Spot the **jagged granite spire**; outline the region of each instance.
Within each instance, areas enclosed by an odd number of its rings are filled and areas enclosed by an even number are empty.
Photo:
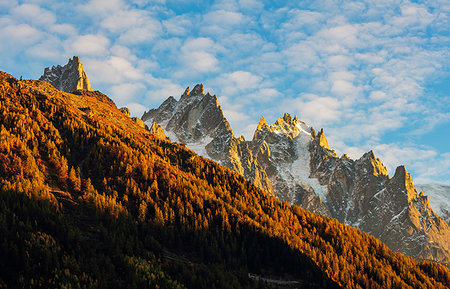
[[[165,140],[171,141],[170,140],[170,138],[166,136],[163,129],[157,122],[153,122],[149,131],[158,138]]]
[[[404,167],[399,167],[391,180],[384,166],[371,150],[358,159],[354,161],[345,155],[339,158],[335,152],[330,149],[323,129],[317,132],[295,116],[287,113],[270,125],[261,117],[252,141],[235,137],[217,101],[217,97],[208,93],[205,95],[203,85],[198,84],[190,92],[189,87],[178,101],[170,97],[158,108],[144,114],[143,118],[149,126],[154,121],[158,121],[172,140],[181,141],[199,154],[208,157],[241,174],[261,188],[276,195],[280,200],[299,205],[308,210],[331,217],[369,233],[378,238],[393,249],[418,258],[425,258],[448,263],[450,259],[450,250],[449,246],[450,230],[449,226],[431,210],[427,198],[416,193],[409,174]]]
[[[46,81],[53,85],[56,88],[66,92],[72,92],[76,90],[82,90],[93,91],[88,78],[85,72],[82,64],[79,57],[75,56],[69,60],[67,64],[63,66],[58,65],[51,68],[44,68],[44,74],[38,79],[41,80]]]
[[[156,120],[172,141],[180,141],[200,155],[211,158],[225,166],[230,168],[242,174],[261,188],[273,194],[273,188],[264,171],[259,165],[254,157],[253,153],[244,138],[236,138],[227,120],[224,116],[216,96],[209,93],[205,93],[203,84],[198,84],[191,90],[188,86],[178,101],[171,96],[163,102],[158,109],[152,109],[143,114],[142,118],[150,127]]]

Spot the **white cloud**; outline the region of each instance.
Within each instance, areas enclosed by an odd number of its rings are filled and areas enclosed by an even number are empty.
[[[71,37],[76,35],[77,34],[77,30],[76,29],[73,25],[67,24],[54,24],[49,27],[48,28],[49,32],[51,32],[59,34],[62,36]]]
[[[30,47],[26,52],[27,54],[36,59],[42,59],[54,61],[57,61],[64,58],[61,40],[55,37],[47,37],[37,44]]]
[[[156,37],[162,33],[162,27],[160,22],[151,17],[144,11],[135,9],[133,10],[118,11],[118,12],[108,16],[101,22],[101,26],[114,33],[118,33],[120,35],[119,42],[127,44],[135,44],[152,41]]]
[[[184,71],[180,71],[177,73],[186,74],[194,72],[199,72],[201,73],[217,71],[220,70],[218,66],[219,62],[216,57],[215,54],[218,48],[214,41],[209,38],[197,38],[186,41],[181,50],[181,55],[180,55],[182,63],[184,66]]]
[[[150,77],[146,77],[147,82],[150,86],[145,97],[144,105],[149,105],[150,108],[157,107],[166,99],[170,96],[179,97],[182,93],[186,89],[179,85],[175,83],[168,79],[161,79]]]
[[[224,26],[231,25],[238,25],[243,23],[246,21],[246,17],[241,13],[232,11],[220,10],[216,10],[218,11],[213,11],[208,13],[203,16],[203,19],[205,24],[214,25]]]
[[[351,82],[344,80],[337,80],[335,81],[334,81],[332,86],[331,88],[331,92],[335,95],[344,97],[349,95],[354,94],[358,92],[358,90]]]
[[[261,88],[263,89],[258,89],[256,92],[248,94],[247,97],[253,101],[266,102],[280,98],[279,100],[281,100],[281,93],[277,90],[273,88]]]
[[[212,54],[204,51],[186,51],[183,55],[184,64],[189,67],[192,71],[203,72],[210,72],[218,70],[218,61],[216,57]]]
[[[316,52],[317,50],[313,44],[308,42],[300,42],[295,44],[283,51],[283,52],[288,60],[287,67],[294,72],[299,72],[303,71],[305,72],[309,70],[314,66],[321,66],[321,61],[320,63],[319,57]]]
[[[136,99],[142,99],[145,93],[146,88],[143,84],[139,83],[120,83],[120,84],[112,86],[110,90],[111,96],[114,100],[119,106],[125,105],[132,102]]]
[[[2,7],[6,9],[17,6],[18,2],[17,0],[0,0],[0,7]]]
[[[132,103],[127,103],[126,106],[130,111],[130,116],[134,116],[140,118],[147,109],[148,108],[139,103],[131,102]]]
[[[424,29],[434,18],[432,14],[427,11],[427,9],[418,5],[408,3],[401,6],[401,15],[392,18],[392,22],[393,26],[398,27],[404,28],[408,27],[415,26],[420,29]]]
[[[23,49],[37,42],[42,39],[43,35],[40,31],[33,27],[27,24],[19,24],[17,25],[12,24],[4,26],[2,25],[0,28],[0,47],[4,53],[10,54],[17,53]]]
[[[46,26],[51,25],[56,22],[56,18],[53,13],[45,9],[43,9],[36,5],[32,4],[24,4],[19,6],[12,8],[10,12],[12,17],[20,21],[27,22],[36,25],[42,25]]]
[[[94,58],[87,58],[83,61],[85,69],[90,78],[92,82],[108,84],[114,84],[118,85],[125,82],[131,81],[143,80],[144,76],[144,71],[137,68],[126,58],[121,57],[117,56],[113,56],[106,59],[98,60]]]
[[[256,11],[260,10],[264,8],[264,4],[260,1],[254,0],[239,0],[238,3],[241,8],[242,9],[247,10]]]
[[[222,89],[222,93],[226,95],[234,95],[241,92],[247,91],[251,89],[255,89],[260,86],[260,83],[262,79],[261,77],[246,71],[237,71],[220,76],[221,81],[223,81]]]
[[[79,5],[78,8],[81,12],[90,15],[97,17],[103,17],[115,12],[124,10],[126,7],[125,3],[121,0],[90,0],[88,3]]]
[[[236,27],[247,25],[249,24],[250,20],[247,16],[239,12],[224,10],[221,9],[209,12],[203,15],[203,21],[201,22],[200,31],[205,34],[212,35],[216,37],[219,35],[225,35],[230,34],[230,30]]]
[[[65,42],[65,47],[68,52],[72,51],[74,53],[68,53],[70,54],[92,56],[102,56],[107,54],[107,50],[110,43],[109,39],[102,35],[86,34],[88,35],[83,35],[75,37],[74,39],[70,39]]]
[[[385,101],[389,99],[385,92],[381,91],[372,91],[369,96],[372,100],[377,101]]]
[[[338,48],[334,47],[341,47],[338,49],[348,48],[352,48],[360,46],[362,44],[358,38],[358,31],[356,26],[348,24],[346,25],[337,26],[323,29],[317,33],[318,37],[323,39],[324,43],[328,44],[328,47],[325,47],[328,51],[333,52]]]
[[[189,35],[193,25],[191,18],[185,15],[178,15],[173,17],[166,20],[162,21],[162,23],[166,30],[168,34],[172,35],[183,36]]]
[[[179,96],[189,83],[202,82],[213,87],[236,132],[250,136],[256,123],[263,114],[268,120],[285,112],[298,113],[300,118],[317,127],[324,127],[330,140],[340,149],[356,154],[393,141],[386,137],[398,132],[410,136],[417,136],[449,122],[448,104],[445,100],[445,80],[448,67],[448,50],[449,5],[444,1],[413,3],[409,1],[324,1],[285,5],[280,2],[265,2],[257,0],[221,0],[205,5],[196,1],[88,0],[75,4],[70,2],[58,3],[53,0],[0,1],[0,61],[3,67],[41,71],[44,66],[79,54],[93,85],[136,107],[136,114],[143,110],[139,105],[157,106],[170,95]],[[434,150],[411,143],[408,148],[421,150]],[[443,154],[441,150],[433,159],[439,164]],[[410,162],[411,166],[426,166],[424,162]],[[434,179],[431,175],[421,173],[422,179]],[[405,158],[414,154],[403,153]]]
[[[341,106],[340,102],[336,99],[331,97],[321,97],[317,95],[311,94],[302,94],[299,98],[286,100],[283,102],[280,108],[280,112],[293,112],[298,115],[300,119],[306,121],[312,125],[317,127],[333,121],[337,121],[340,117],[342,113]]]
[[[355,64],[356,63],[354,59],[352,57],[345,55],[331,55],[327,60],[327,66],[332,69],[341,70]]]

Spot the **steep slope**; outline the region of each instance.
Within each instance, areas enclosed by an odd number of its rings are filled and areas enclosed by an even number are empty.
[[[197,84],[191,92],[189,86],[177,102],[176,98],[170,97],[160,105],[159,109],[153,109],[144,113],[142,120],[150,127],[155,121],[164,129],[171,140],[183,143],[198,154],[207,157],[211,158],[219,163],[240,173],[264,190],[273,194],[273,188],[265,172],[260,166],[253,156],[248,143],[241,138],[235,138],[228,122],[224,116],[219,104],[216,96],[209,93],[204,94],[204,88],[202,84]]]
[[[431,208],[449,224],[450,224],[450,186],[448,186],[437,184],[420,184],[415,186],[417,190],[422,192],[430,197],[430,202]]]
[[[183,284],[189,288],[264,288],[269,285],[254,280],[278,280],[306,288],[447,288],[450,284],[450,272],[446,267],[430,262],[420,262],[391,251],[376,239],[356,229],[280,201],[259,189],[240,175],[213,162],[198,156],[183,146],[158,139],[120,112],[104,95],[86,92],[78,94],[65,93],[55,89],[47,83],[29,80],[21,81],[0,72],[0,283],[2,287],[21,288],[37,287],[50,288],[183,288]]]
[[[263,189],[276,195],[280,200],[299,205],[310,211],[335,218],[340,221],[368,232],[383,241],[393,249],[413,257],[438,261],[446,263],[450,262],[450,228],[430,207],[428,198],[418,195],[407,172],[404,167],[399,167],[392,180],[389,176],[386,169],[378,158],[370,151],[357,160],[352,160],[345,155],[340,158],[329,147],[323,129],[316,134],[313,128],[298,119],[287,114],[269,126],[262,116],[252,141],[246,141],[242,138],[236,139],[214,96],[204,94],[202,85],[197,85],[191,95],[187,89],[178,102],[175,98],[170,97],[158,108],[145,113],[142,118],[149,125],[154,121],[160,122],[161,126],[173,140],[179,140],[201,155],[208,157],[237,172]]]
[[[93,91],[88,78],[85,72],[82,64],[80,60],[76,55],[73,58],[69,60],[67,64],[63,66],[58,65],[51,68],[45,68],[44,73],[39,79],[50,83],[56,88],[63,91],[68,92],[72,92],[76,90],[82,90]]]

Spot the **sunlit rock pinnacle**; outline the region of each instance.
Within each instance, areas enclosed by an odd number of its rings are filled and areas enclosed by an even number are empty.
[[[72,92],[76,90],[82,90],[93,91],[88,78],[85,72],[82,64],[78,57],[74,56],[73,58],[69,60],[67,64],[63,66],[60,65],[54,66],[50,69],[48,67],[44,69],[44,74],[38,79],[46,81],[50,83],[56,88],[66,92]]]

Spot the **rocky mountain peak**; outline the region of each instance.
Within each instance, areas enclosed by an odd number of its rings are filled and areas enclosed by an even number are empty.
[[[153,122],[149,131],[158,138],[165,140],[171,140],[166,135],[164,132],[163,128],[156,122]]]
[[[358,160],[366,164],[368,169],[372,175],[376,176],[382,175],[384,176],[388,176],[388,172],[386,168],[382,163],[379,158],[377,158],[372,150],[370,150],[370,151],[366,153]]]
[[[323,127],[316,135],[314,130],[311,130],[311,135],[314,141],[314,143],[329,150],[329,146],[323,130]]]
[[[289,113],[285,113],[283,118],[278,118],[274,124],[270,126],[270,132],[281,136],[282,135],[286,136],[291,139],[296,138],[300,133],[309,141],[311,137],[312,128],[307,125],[303,122],[298,119],[297,116],[292,117]]]
[[[407,171],[405,167],[405,166],[402,165],[397,167],[394,175],[390,182],[391,186],[396,187],[397,191],[405,193],[407,196],[407,201],[410,202],[418,198],[418,195],[416,190],[414,186],[410,175]]]
[[[54,66],[50,69],[48,67],[44,69],[44,73],[39,79],[50,83],[56,88],[66,92],[72,92],[78,90],[82,90],[93,91],[88,78],[85,72],[82,64],[79,57],[75,56],[69,60],[67,64],[63,66],[59,65],[58,66]]]
[[[190,95],[190,87],[189,86],[184,90],[186,91],[182,94],[182,98],[184,96],[186,96]]]
[[[431,211],[426,196],[420,196],[416,193],[410,176],[403,167],[398,168],[394,177],[390,179],[384,166],[371,150],[355,161],[344,154],[339,158],[334,151],[330,150],[323,128],[316,134],[314,130],[296,117],[286,113],[273,124],[268,125],[264,117],[260,119],[252,141],[246,141],[242,138],[235,137],[217,101],[217,97],[208,93],[204,95],[203,85],[198,84],[190,92],[189,87],[179,101],[168,99],[157,109],[149,111],[145,120],[149,125],[160,118],[162,127],[172,140],[182,142],[199,154],[210,158],[239,173],[259,187],[276,196],[281,200],[299,205],[308,210],[327,216],[333,217],[340,221],[368,232],[383,241],[394,249],[415,257],[444,261],[449,260],[450,250],[447,245],[450,232],[447,224]],[[441,250],[439,254],[429,255],[437,248]]]
[[[349,158],[348,155],[344,153],[343,155],[342,153],[341,159],[350,160],[350,156]]]
[[[203,95],[205,94],[204,92],[204,88],[203,84],[197,84],[193,89],[191,92],[191,95],[195,95],[195,96],[199,95]]]
[[[283,119],[286,123],[291,124],[292,122],[292,118],[290,114],[289,113],[285,113],[283,117]]]
[[[257,128],[254,133],[253,140],[253,141],[257,141],[260,135],[263,131],[267,131],[269,128],[269,126],[266,121],[264,117],[261,117],[259,123],[258,122]]]

